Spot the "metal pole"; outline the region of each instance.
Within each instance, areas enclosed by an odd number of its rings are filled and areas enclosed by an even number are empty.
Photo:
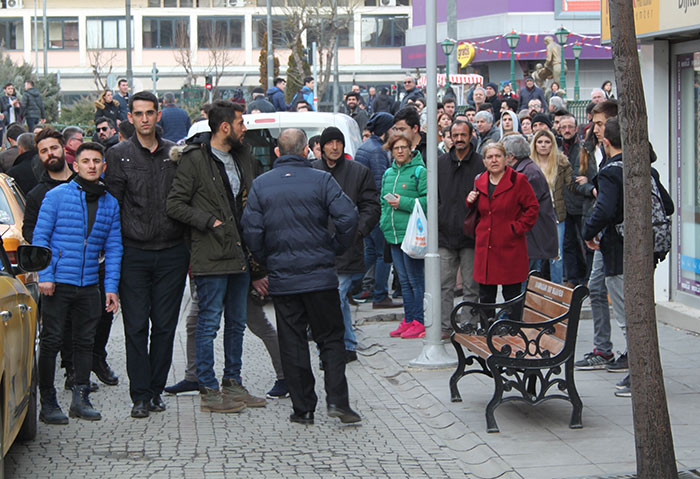
[[[274,87],[274,57],[272,35],[272,17],[271,0],[267,0],[267,17],[266,21],[267,37],[267,83],[268,89]]]
[[[338,53],[338,34],[336,34],[336,40],[334,48],[334,77],[333,100],[333,112],[336,113],[338,112],[338,108],[340,89],[339,74]]]
[[[318,94],[317,90],[318,80],[318,68],[317,47],[317,43],[312,41],[312,56],[313,66],[314,88],[313,95],[314,109],[318,112]]]
[[[44,39],[43,46],[44,76],[48,76],[48,41],[49,43],[48,34],[47,11],[46,0],[43,0],[43,27]]]
[[[566,78],[565,69],[566,65],[565,58],[565,53],[564,44],[562,44],[561,47],[561,65],[560,82],[560,86],[562,90],[566,91]]]
[[[579,57],[575,58],[575,77],[574,98],[577,101],[581,100],[580,99],[580,95],[579,74]]]
[[[153,94],[157,96],[157,75],[158,71],[157,67],[156,62],[153,62],[152,73]]]
[[[457,26],[457,0],[447,0],[447,38],[455,40],[459,43],[459,38]],[[449,67],[448,71],[459,73],[459,69],[457,59],[457,55],[450,55],[447,59],[447,63]]]
[[[446,55],[446,78],[445,91],[448,91],[450,87],[450,59],[451,55]]]
[[[512,91],[518,93],[516,92],[515,83],[515,48],[511,48],[510,69],[510,73],[511,89]]]
[[[438,253],[437,168],[437,149],[430,146],[427,150],[427,164],[428,184],[427,207],[428,235],[428,252],[425,259],[425,295],[424,302],[426,306],[425,317],[426,335],[422,351],[418,357],[408,364],[412,367],[441,368],[453,366],[456,362],[447,352],[441,340],[441,299],[440,276],[440,258]],[[427,135],[427,145],[437,145],[437,17],[436,0],[426,0],[426,40],[427,114],[428,118]]]
[[[33,34],[35,57],[35,63],[36,75],[38,78],[39,72],[39,66],[38,43],[38,16],[37,1],[39,0],[34,0],[34,20],[33,18],[34,26],[34,36]]]
[[[133,93],[133,79],[132,56],[132,49],[131,26],[131,0],[125,0],[125,15],[126,43],[126,74],[129,88]]]

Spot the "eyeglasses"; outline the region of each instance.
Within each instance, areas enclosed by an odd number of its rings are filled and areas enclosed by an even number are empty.
[[[397,145],[399,146],[394,146],[392,149],[392,151],[401,151],[410,149],[410,147],[405,145]]]
[[[147,111],[136,111],[131,113],[133,117],[139,118],[143,117],[145,115],[150,117],[155,116],[157,112],[154,110],[149,110]]]
[[[109,130],[109,127],[101,127],[96,129],[98,130],[96,131],[101,132],[105,132]]]
[[[414,82],[411,80],[407,80],[402,83],[406,84],[411,84]]]

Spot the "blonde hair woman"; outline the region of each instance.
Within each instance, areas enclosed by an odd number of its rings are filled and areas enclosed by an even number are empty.
[[[566,216],[566,210],[564,198],[564,187],[574,192],[574,185],[572,181],[572,169],[568,160],[557,148],[555,136],[548,130],[544,129],[536,132],[533,137],[531,144],[531,158],[541,169],[548,183],[557,218],[557,223],[559,254],[557,258],[550,260],[550,279],[554,282],[563,284],[563,263],[562,259],[563,249],[564,227]]]

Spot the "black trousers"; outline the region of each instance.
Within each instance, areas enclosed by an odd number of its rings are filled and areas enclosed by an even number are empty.
[[[565,230],[563,246],[564,279],[575,284],[585,284],[587,275],[587,267],[586,250],[582,236],[583,219],[582,215],[572,215],[567,213],[565,221]]]
[[[92,355],[95,333],[100,315],[100,310],[104,308],[97,285],[82,287],[60,283],[56,283],[54,294],[50,296],[42,295],[42,329],[40,334],[39,371],[39,383],[41,391],[47,391],[54,388],[56,357],[63,344],[64,336],[64,327],[68,316],[72,318],[73,326],[70,333],[74,373],[74,385],[88,385],[92,364]]]
[[[113,313],[106,311],[104,305],[106,305],[106,296],[104,288],[105,268],[104,262],[101,262],[98,269],[99,279],[99,287],[102,307],[95,334],[93,349],[93,363],[106,361],[107,354],[106,347],[109,337],[113,320]],[[64,341],[61,350],[61,367],[69,371],[73,371],[72,346],[72,316],[69,314],[65,321],[64,332]]]
[[[344,325],[337,288],[335,289],[291,295],[272,296],[276,314],[280,350],[285,378],[290,391],[294,412],[300,414],[314,411],[317,403],[317,397],[314,390],[315,380],[311,367],[309,349],[306,331],[308,324],[319,348],[321,360],[324,366],[324,381],[328,404],[344,407],[349,406],[348,389],[345,373]]]
[[[165,386],[168,372],[171,365],[174,338],[189,262],[189,253],[184,243],[177,246],[162,250],[146,250],[125,246],[122,262],[120,293],[126,343],[127,371],[130,382],[130,394],[132,401],[149,400],[155,395],[159,395]]]
[[[495,303],[496,301],[498,285],[479,284],[479,303]],[[505,302],[516,297],[522,293],[522,283],[516,283],[514,284],[501,285],[502,289],[502,292]],[[521,319],[521,312],[522,306],[517,310],[513,311],[508,315],[510,319],[517,321]],[[495,314],[495,310],[487,310],[488,317],[493,318]]]

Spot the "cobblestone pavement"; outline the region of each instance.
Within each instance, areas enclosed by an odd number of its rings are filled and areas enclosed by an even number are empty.
[[[359,361],[349,364],[347,372],[352,406],[364,417],[360,426],[345,426],[325,415],[322,382],[317,381],[318,405],[315,426],[292,424],[287,420],[292,408],[289,399],[273,401],[264,409],[248,409],[239,414],[215,414],[199,412],[199,395],[165,396],[168,411],[153,414],[147,419],[131,419],[125,366],[123,326],[119,316],[115,321],[109,345],[109,362],[120,377],[119,386],[100,385],[100,390],[91,395],[93,403],[102,413],[104,419],[93,423],[72,418],[68,426],[50,426],[40,423],[37,440],[26,443],[16,443],[6,457],[6,478],[111,478],[150,477],[154,478],[295,477],[309,478],[350,477],[485,477],[520,478],[512,469],[382,349],[366,341]],[[247,331],[244,343],[243,381],[253,394],[262,395],[274,384],[274,372],[262,342]],[[176,337],[174,361],[168,383],[181,379],[184,371],[185,331],[183,313]],[[66,412],[70,402],[70,392],[59,389],[59,401]],[[217,340],[217,366],[223,363],[220,336]],[[317,378],[324,374],[316,369]]]

